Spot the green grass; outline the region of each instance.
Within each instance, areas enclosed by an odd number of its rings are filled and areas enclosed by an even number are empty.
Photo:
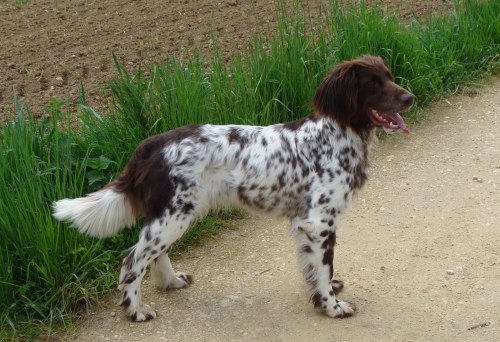
[[[112,258],[120,253],[102,249],[102,241],[92,241],[70,229],[65,229],[51,218],[51,203],[56,197],[79,196],[85,188],[86,161],[73,153],[73,146],[79,139],[69,130],[69,116],[61,111],[61,102],[54,101],[49,109],[53,116],[53,120],[43,119],[37,122],[30,117],[29,108],[22,109],[16,101],[17,117],[13,122],[3,126],[0,144],[0,214],[0,261],[3,266],[0,271],[0,306],[2,322],[11,326],[36,318],[46,321],[56,320],[66,315],[81,301],[89,302],[91,298],[107,289],[113,276],[108,271],[113,264]],[[58,125],[65,126],[63,134]]]
[[[12,0],[10,1],[0,1],[0,3],[10,3],[16,5],[20,5],[28,3],[29,3],[33,0]]]
[[[55,323],[69,322],[79,309],[86,309],[103,293],[115,287],[119,262],[123,251],[135,243],[139,229],[125,230],[115,237],[102,240],[89,239],[51,217],[51,203],[59,198],[81,196],[106,184],[121,171],[137,144],[148,136],[190,123],[235,123],[265,125],[296,119],[310,113],[308,102],[320,81],[337,62],[366,54],[382,55],[395,74],[397,82],[414,92],[420,107],[441,95],[454,94],[461,85],[472,83],[499,69],[500,45],[500,4],[496,1],[466,2],[457,5],[457,12],[404,24],[378,10],[364,7],[342,9],[336,2],[324,10],[320,20],[312,21],[297,5],[287,8],[287,14],[283,15],[274,34],[261,33],[237,56],[228,62],[223,60],[217,47],[218,36],[213,35],[215,54],[209,57],[199,55],[183,61],[167,55],[163,63],[146,63],[137,71],[129,72],[115,59],[118,74],[110,85],[114,106],[110,112],[99,115],[85,105],[84,88],[78,105],[53,99],[45,109],[52,119],[33,120],[27,107],[16,102],[14,119],[0,127],[0,265],[0,322],[6,330],[0,333],[0,338],[33,338],[28,332],[51,334]],[[179,252],[206,241],[239,212],[229,212],[229,216],[211,215],[193,230],[178,246]],[[77,113],[84,124],[79,129],[71,128],[70,119]]]

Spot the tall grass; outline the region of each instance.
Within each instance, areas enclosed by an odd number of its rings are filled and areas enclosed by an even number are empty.
[[[0,135],[0,265],[0,317],[2,323],[16,328],[20,323],[35,319],[46,321],[62,317],[89,303],[97,295],[113,287],[121,251],[134,243],[137,230],[125,230],[120,236],[103,240],[91,240],[51,218],[51,202],[57,199],[80,196],[105,184],[120,172],[138,143],[147,136],[190,123],[235,123],[265,125],[297,119],[310,111],[308,102],[320,81],[336,62],[367,54],[382,55],[396,75],[396,80],[415,94],[422,105],[439,95],[453,93],[463,82],[472,82],[498,67],[500,48],[500,3],[491,1],[456,3],[456,11],[437,17],[403,23],[377,9],[364,6],[350,7],[337,3],[323,9],[321,19],[312,21],[297,3],[290,7],[281,2],[277,8],[283,13],[274,34],[262,32],[241,53],[228,62],[220,58],[216,35],[213,36],[215,54],[210,58],[197,56],[184,61],[168,55],[163,63],[147,63],[133,73],[129,72],[115,59],[118,74],[110,85],[115,106],[111,112],[100,116],[85,105],[83,91],[80,104],[75,107],[54,99],[46,109],[52,119],[33,120],[28,107],[22,108],[16,101],[17,115],[13,122],[2,125]],[[211,235],[220,222],[217,217],[211,217],[200,228],[192,230],[193,235]],[[80,113],[83,124],[78,130],[71,127],[69,117],[76,112]]]
[[[29,108],[22,108],[15,98],[17,115],[14,121],[3,126],[0,143],[0,249],[0,310],[2,322],[10,325],[36,318],[50,321],[68,313],[79,303],[88,303],[91,297],[108,288],[114,276],[108,272],[115,252],[102,250],[102,242],[88,239],[71,229],[66,229],[51,218],[51,203],[54,199],[69,196],[81,196],[86,187],[86,157],[73,154],[73,147],[78,139],[69,128],[69,114],[62,111],[64,102],[53,101],[48,109],[54,118],[36,121],[30,116]],[[64,126],[64,133],[58,126]]]

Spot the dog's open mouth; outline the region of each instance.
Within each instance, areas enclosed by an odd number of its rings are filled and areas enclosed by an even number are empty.
[[[376,126],[385,130],[391,132],[397,131],[399,129],[403,130],[407,134],[411,133],[406,126],[404,121],[399,113],[384,115],[381,114],[374,109],[368,109],[367,111],[369,116],[371,120]]]

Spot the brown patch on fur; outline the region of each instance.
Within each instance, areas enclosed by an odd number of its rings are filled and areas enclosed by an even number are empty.
[[[311,300],[313,303],[314,307],[321,307],[322,305],[322,296],[320,292],[316,292],[311,296]]]
[[[193,284],[194,282],[193,276],[189,274],[181,274],[180,277],[181,278],[189,285]]]
[[[338,294],[341,292],[344,287],[344,282],[340,280],[334,280],[334,279],[331,281],[333,294],[337,295]]]
[[[297,130],[308,121],[312,121],[315,122],[319,119],[313,114],[298,120],[289,122],[283,124],[283,128],[288,130],[295,131]]]
[[[199,134],[201,125],[189,125],[160,134],[146,139],[137,147],[125,169],[115,180],[104,187],[110,187],[119,192],[125,194],[126,198],[131,204],[134,215],[138,217],[141,212],[146,216],[146,222],[150,222],[156,218],[161,216],[174,196],[175,188],[178,182],[169,177],[170,170],[170,166],[165,163],[164,154],[159,151],[170,145],[191,137],[196,138]]]
[[[381,112],[389,111],[395,101],[413,101],[413,96],[406,90],[395,83],[391,71],[381,58],[367,55],[360,58],[338,64],[328,76],[321,83],[311,101],[316,115],[330,117],[342,126],[350,126],[359,134],[363,131],[374,129],[375,125],[371,121],[367,114],[367,108],[373,108]]]
[[[134,264],[135,260],[134,253],[135,255],[135,247],[133,247],[128,250],[126,255],[123,259],[122,264],[123,267],[126,267],[127,270],[131,270]]]
[[[127,297],[121,302],[120,306],[121,306],[126,309],[127,308],[129,307],[131,303],[131,299],[128,297]]]

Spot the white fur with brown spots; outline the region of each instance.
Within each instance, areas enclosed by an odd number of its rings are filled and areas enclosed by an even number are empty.
[[[129,250],[122,263],[119,285],[122,295],[120,304],[135,322],[156,318],[156,311],[141,302],[140,284],[148,265],[152,262],[151,277],[153,283],[162,290],[189,286],[193,281],[192,275],[174,272],[168,256],[171,245],[212,208],[223,206],[239,206],[262,213],[289,218],[297,243],[299,264],[309,288],[313,305],[331,317],[349,317],[355,312],[355,306],[337,299],[336,294],[343,288],[343,282],[333,279],[333,263],[336,232],[341,215],[348,209],[357,190],[362,187],[368,176],[368,158],[375,136],[375,127],[390,131],[408,131],[399,113],[407,110],[413,104],[413,95],[394,83],[391,72],[379,57],[365,56],[337,65],[331,74],[323,80],[312,100],[314,112],[301,120],[264,127],[231,125],[222,126],[206,125],[185,126],[147,139],[137,148],[123,173],[104,188],[83,198],[57,201],[54,205],[56,219],[71,221],[81,232],[100,237],[112,235],[122,228],[133,224],[139,215],[144,215],[145,223],[137,244]]]

